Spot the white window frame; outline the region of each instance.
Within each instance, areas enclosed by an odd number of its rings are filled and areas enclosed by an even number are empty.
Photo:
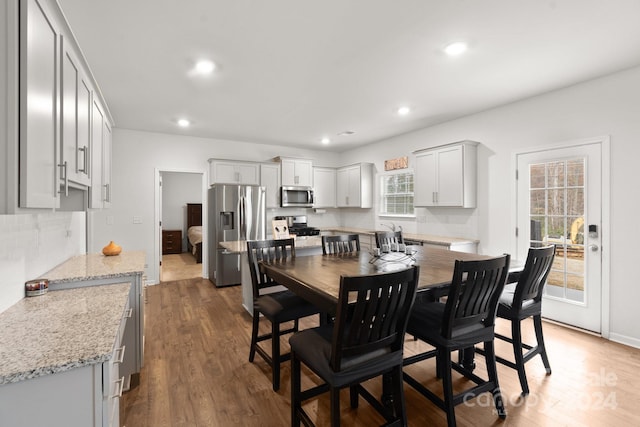
[[[414,182],[414,190],[413,194],[415,199],[415,174],[413,169],[400,169],[402,170],[389,171],[378,175],[379,193],[380,200],[378,212],[379,217],[385,217],[408,218],[415,218],[415,206],[413,206],[413,214],[399,214],[395,213],[383,212],[382,210],[385,205],[384,201],[385,199],[385,187],[384,182],[387,177],[391,176],[404,174],[408,175],[412,175]]]

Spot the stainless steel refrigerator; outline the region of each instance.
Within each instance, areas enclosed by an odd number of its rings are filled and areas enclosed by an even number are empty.
[[[231,252],[221,246],[220,242],[251,240],[264,240],[266,235],[266,221],[265,188],[260,186],[221,184],[213,184],[208,191],[208,225],[210,246],[209,251],[209,278],[217,287],[241,284],[240,266],[241,258],[240,254]]]

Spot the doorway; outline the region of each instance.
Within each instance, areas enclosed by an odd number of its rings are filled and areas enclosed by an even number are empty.
[[[545,287],[543,309],[543,317],[598,333],[608,334],[608,298],[608,257],[604,256],[608,248],[608,191],[603,191],[608,185],[608,147],[608,137],[565,144],[560,147],[518,153],[516,157],[517,173],[517,232],[516,259],[524,260],[529,247],[543,246],[549,244],[556,244],[556,257]]]
[[[188,205],[200,204],[204,201],[205,175],[202,171],[172,170],[162,170],[156,169],[157,192],[156,197],[156,238],[155,253],[158,282],[178,280],[196,277],[204,277],[205,266],[202,262],[198,262],[195,255],[189,251]],[[205,241],[200,245],[203,249],[207,246]],[[206,210],[202,210],[202,215],[206,215]],[[205,233],[201,233],[204,240]]]

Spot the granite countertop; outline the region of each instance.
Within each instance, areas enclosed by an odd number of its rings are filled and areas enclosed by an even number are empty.
[[[475,239],[457,238],[422,234],[408,233],[403,232],[403,237],[406,239],[422,242],[435,245],[449,246],[453,244],[466,244],[471,243],[476,244],[480,241]],[[323,231],[327,231],[343,233],[348,233],[369,235],[373,236],[377,230],[366,229],[351,227],[325,227],[320,230]]]
[[[0,314],[0,385],[17,382],[80,367],[104,362],[110,360],[122,317],[129,298],[130,283],[123,283],[48,292],[40,296],[24,298]]]
[[[127,276],[137,273],[144,273],[145,259],[145,251],[131,251],[129,252],[123,252],[115,256],[106,256],[100,253],[80,255],[71,258],[41,276],[41,278],[47,278],[50,284],[96,279],[110,278]]]

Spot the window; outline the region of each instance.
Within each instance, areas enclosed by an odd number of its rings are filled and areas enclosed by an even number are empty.
[[[381,176],[381,203],[380,214],[394,216],[414,216],[414,177],[413,172],[403,172],[405,173],[386,174]]]

